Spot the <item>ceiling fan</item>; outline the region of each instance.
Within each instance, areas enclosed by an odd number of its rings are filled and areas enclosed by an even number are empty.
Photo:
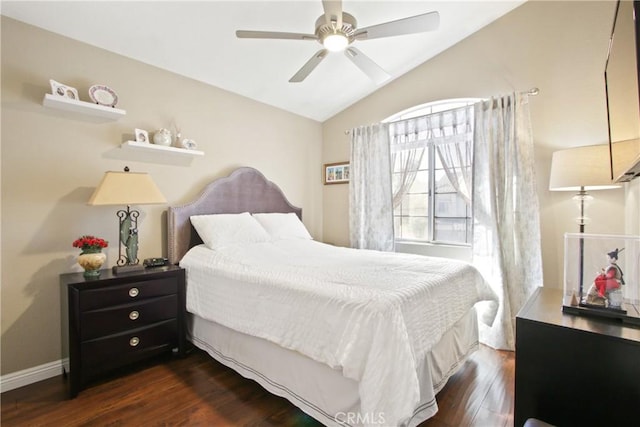
[[[418,33],[434,30],[439,27],[439,12],[432,12],[358,29],[356,18],[342,10],[342,1],[330,0],[322,0],[324,13],[316,21],[314,34],[263,31],[256,31],[238,30],[235,35],[240,38],[305,40],[314,40],[322,44],[323,48],[314,54],[288,82],[302,82],[326,56],[331,51],[341,51],[362,71],[378,84],[383,82],[390,77],[388,73],[351,44],[355,41]]]

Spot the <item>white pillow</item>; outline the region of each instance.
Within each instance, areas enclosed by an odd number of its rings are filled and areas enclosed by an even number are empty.
[[[227,214],[195,215],[190,217],[191,222],[206,246],[211,249],[216,249],[228,246],[249,243],[256,243],[270,241],[271,239],[269,235],[265,230],[248,212],[238,214]]]
[[[313,239],[303,224],[295,213],[257,213],[252,214],[273,239]]]

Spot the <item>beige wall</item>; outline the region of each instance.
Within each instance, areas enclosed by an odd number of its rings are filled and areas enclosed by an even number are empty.
[[[106,170],[121,170],[126,164],[134,171],[148,171],[171,205],[190,201],[212,179],[226,175],[239,166],[254,166],[282,188],[292,203],[303,208],[304,221],[314,237],[322,238],[322,198],[320,174],[322,135],[319,123],[141,63],[2,17],[2,91],[1,170],[2,280],[1,285],[2,375],[60,359],[60,301],[58,279],[60,273],[79,270],[74,257],[79,253],[70,245],[79,235],[91,233],[109,239],[108,262],[112,266],[117,257],[117,207],[90,207],[85,204]],[[119,94],[118,107],[127,110],[127,115],[117,121],[97,122],[80,115],[44,108],[41,100],[49,90],[49,78],[77,87],[83,100],[88,100],[87,89],[93,84],[107,84]],[[152,130],[171,126],[174,120],[181,127],[183,136],[194,139],[206,156],[185,163],[174,158],[130,153],[118,148],[121,141],[131,139],[134,127]],[[140,259],[166,254],[163,215],[166,205],[140,206]]]
[[[419,104],[442,99],[465,97],[488,97],[513,91],[524,91],[537,86],[541,93],[529,100],[536,152],[538,193],[541,207],[542,246],[545,286],[562,286],[563,233],[578,231],[574,219],[578,213],[569,193],[552,193],[547,190],[551,155],[553,151],[566,147],[607,143],[608,138],[603,73],[615,2],[569,1],[529,1],[483,29],[327,121],[323,125],[323,163],[341,161],[349,159],[349,140],[343,131],[357,126],[378,122],[394,113]],[[625,224],[639,224],[639,186],[637,182],[625,189],[594,192],[595,200],[588,212],[593,222],[587,228],[587,232],[621,234],[625,232]],[[348,246],[348,189],[344,186],[324,186],[324,240]]]

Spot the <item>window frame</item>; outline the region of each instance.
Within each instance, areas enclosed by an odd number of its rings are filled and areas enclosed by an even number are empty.
[[[460,217],[451,217],[465,220],[465,242],[456,241],[436,240],[436,194],[436,154],[436,145],[433,143],[427,143],[425,149],[425,153],[428,157],[428,189],[426,195],[428,197],[427,206],[427,240],[394,237],[395,242],[403,244],[425,244],[467,247],[471,247],[471,242],[466,242],[470,232],[470,227],[473,227],[472,206],[467,207],[470,216]],[[438,113],[449,110],[471,105],[481,101],[481,98],[457,98],[430,102],[409,108],[394,114],[382,121],[384,123],[389,123]],[[407,217],[411,218],[411,215],[396,215],[396,208],[393,212],[394,220],[394,232],[395,230],[395,219],[398,218],[402,228],[402,218]],[[392,170],[392,176],[396,171]],[[413,216],[417,218],[421,216]]]

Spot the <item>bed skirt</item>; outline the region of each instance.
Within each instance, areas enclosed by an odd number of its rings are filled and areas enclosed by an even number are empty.
[[[286,349],[266,340],[238,332],[189,313],[187,322],[189,336],[194,345],[210,354],[213,358],[244,376],[257,382],[270,393],[285,398],[298,408],[327,426],[345,426],[384,425],[384,414],[361,414],[357,381],[344,377],[341,372],[294,351]],[[476,312],[473,308],[446,333],[418,366],[420,379],[423,372],[430,372],[433,383],[421,382],[419,387],[433,387],[434,394],[440,391],[450,377],[478,347],[478,328]],[[411,418],[404,421],[403,426],[414,427],[437,413],[437,402],[431,398],[420,401]]]

